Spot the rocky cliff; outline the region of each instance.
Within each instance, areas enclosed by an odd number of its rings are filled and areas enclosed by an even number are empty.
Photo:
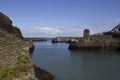
[[[33,72],[34,72],[34,68],[32,68],[33,65],[29,56],[29,51],[30,47],[31,47],[33,46],[29,45],[29,43],[22,40],[12,34],[11,34],[6,31],[2,29],[0,29],[0,80],[10,80],[14,79],[14,80],[18,79],[19,80],[31,79],[35,79],[35,78],[34,74],[30,74]],[[27,77],[22,77],[25,76]]]
[[[43,70],[40,68],[35,67],[32,62],[30,58],[30,54],[29,54],[34,48],[33,43],[29,41],[25,41],[19,38],[23,38],[20,30],[18,29],[20,28],[15,27],[12,25],[12,21],[6,16],[2,13],[0,13],[0,80],[51,80],[53,78],[52,74],[51,74],[48,72],[44,70]]]
[[[114,27],[110,32],[120,33],[120,23]]]
[[[23,39],[22,33],[21,33],[20,29],[12,25],[12,21],[8,18],[10,17],[8,17],[2,13],[0,11],[0,28],[1,28],[6,31],[13,34],[22,39]]]
[[[112,37],[116,38],[120,38],[120,23],[117,25],[111,30],[103,33],[105,35],[112,35]]]

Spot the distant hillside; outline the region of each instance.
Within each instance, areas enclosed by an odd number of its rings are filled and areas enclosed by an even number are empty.
[[[120,38],[120,24],[117,25],[111,30],[107,32],[104,32],[105,35],[111,35],[116,38]]]
[[[23,39],[22,33],[21,33],[20,29],[12,25],[12,22],[9,17],[8,17],[2,13],[0,11],[0,28],[3,29],[8,32],[13,34],[22,39]]]
[[[110,32],[119,33],[120,33],[120,24],[119,24],[113,28]]]

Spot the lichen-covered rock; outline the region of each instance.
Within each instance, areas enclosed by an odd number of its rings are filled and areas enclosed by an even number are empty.
[[[42,68],[35,67],[31,61],[30,56],[29,58],[30,54],[28,53],[32,52],[32,51],[34,47],[32,43],[27,41],[24,41],[20,39],[12,34],[8,33],[9,32],[2,30],[4,29],[0,29],[0,80],[52,80],[53,77],[52,74],[46,71],[41,69]],[[6,74],[9,73],[11,74]],[[5,77],[3,76],[6,75]],[[11,68],[8,68],[9,67]],[[2,72],[4,73],[1,73]]]
[[[25,76],[29,74],[29,75],[33,75],[32,73],[34,72],[34,68],[30,58],[29,55],[30,55],[29,52],[29,45],[28,45],[29,43],[20,39],[14,35],[9,33],[6,31],[2,29],[0,29],[0,70],[4,70],[2,71],[5,72],[7,67],[13,67],[8,69],[7,71],[9,71],[9,69],[10,69],[11,72],[11,68],[12,69],[14,72],[14,68],[17,72],[15,73],[20,75],[16,77],[20,77],[21,75],[19,74],[26,74],[21,76]],[[9,75],[13,76],[14,79],[15,75],[11,73],[12,74],[7,75],[5,80],[7,80],[7,77],[11,76]],[[3,75],[1,72],[0,74]],[[31,76],[34,77],[35,79],[35,76]],[[2,78],[4,78],[3,76]]]
[[[48,72],[44,70],[42,70],[42,73],[40,70],[36,71],[35,67],[34,69],[34,64],[32,62],[30,58],[30,51],[31,53],[34,49],[34,47],[31,41],[25,41],[22,39],[19,38],[23,38],[21,32],[17,27],[13,27],[12,25],[12,21],[6,16],[4,14],[0,13],[0,80],[44,80],[42,79],[47,80],[51,80],[53,76]],[[41,75],[45,75],[43,76],[41,76],[36,78],[36,74],[38,71]]]

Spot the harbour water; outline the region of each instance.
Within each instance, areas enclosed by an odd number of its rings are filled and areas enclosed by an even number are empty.
[[[69,50],[68,48],[69,44],[65,43],[54,43],[52,44],[50,40],[46,42],[34,42],[35,47],[35,51],[33,52],[32,57],[31,55],[32,60],[36,66],[40,67],[48,71],[54,75],[55,76],[55,80],[120,80],[120,57],[119,52],[111,51],[106,51],[108,52],[102,51],[85,51]]]

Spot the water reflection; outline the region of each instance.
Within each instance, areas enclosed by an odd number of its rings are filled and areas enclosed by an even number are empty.
[[[47,70],[52,73],[52,74],[56,76],[55,80],[119,80],[120,68],[120,59],[119,52],[111,51],[82,51],[72,50],[68,50],[68,46],[70,45],[64,43],[60,44],[62,43],[57,44],[53,44],[49,41],[47,42],[35,42],[35,50],[32,56],[32,59],[33,61],[36,65],[41,67]]]

